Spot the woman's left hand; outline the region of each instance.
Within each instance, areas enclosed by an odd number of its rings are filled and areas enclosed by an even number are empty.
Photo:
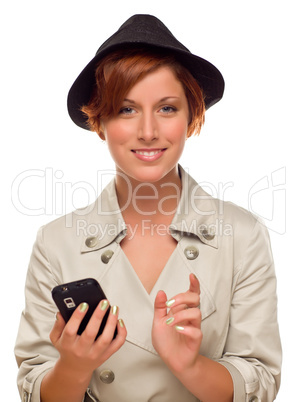
[[[155,299],[154,314],[152,333],[152,341],[154,347],[162,359],[173,372],[177,374],[182,372],[184,369],[188,369],[196,363],[199,356],[199,352],[202,339],[201,324],[201,313],[198,307],[200,304],[200,285],[196,275],[190,274],[190,285],[188,291],[177,295],[168,301],[166,295],[163,291],[159,291]]]

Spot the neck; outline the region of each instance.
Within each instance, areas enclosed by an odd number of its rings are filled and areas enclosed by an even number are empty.
[[[180,179],[177,166],[160,180],[156,182],[140,182],[129,177],[125,178],[122,173],[116,175],[116,187],[119,205],[124,216],[130,213],[134,216],[141,215],[143,219],[149,216],[159,217],[162,215],[174,215],[175,212],[178,205],[181,193],[181,179]]]

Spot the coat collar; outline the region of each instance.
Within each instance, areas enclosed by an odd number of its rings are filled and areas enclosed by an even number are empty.
[[[218,204],[220,201],[215,199],[203,190],[197,182],[180,166],[179,167],[182,183],[182,190],[181,197],[177,211],[170,226],[171,234],[179,240],[182,233],[193,234],[199,238],[203,243],[216,248],[218,247],[217,234],[218,212]]]
[[[94,251],[102,248],[113,242],[117,238],[119,242],[125,235],[126,231],[126,227],[118,202],[115,185],[115,178],[103,189],[103,191],[94,203],[87,207],[86,212],[83,218],[84,232],[81,247],[81,252],[85,252]]]
[[[218,201],[205,192],[193,178],[179,165],[179,170],[182,183],[182,192],[178,208],[176,213],[169,228],[172,236],[179,241],[185,233],[195,235],[204,243],[215,248],[218,247],[217,235],[216,230],[218,219]],[[100,249],[115,241],[120,242],[125,235],[127,230],[118,202],[114,178],[104,189],[96,201],[84,210],[79,212],[78,215],[83,217],[81,220],[84,227],[83,236],[81,247],[81,252],[88,252]]]

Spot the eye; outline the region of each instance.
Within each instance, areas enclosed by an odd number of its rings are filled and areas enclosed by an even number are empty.
[[[165,106],[161,108],[160,111],[167,114],[175,112],[177,109],[175,107],[169,106]]]
[[[135,113],[135,110],[133,108],[129,107],[124,107],[120,109],[119,114],[129,115]]]

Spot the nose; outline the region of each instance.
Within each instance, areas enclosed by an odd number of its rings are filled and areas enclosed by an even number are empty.
[[[139,122],[138,135],[138,139],[142,140],[146,142],[150,142],[158,138],[158,133],[156,120],[155,119],[153,113],[149,112],[143,112],[143,113]]]

